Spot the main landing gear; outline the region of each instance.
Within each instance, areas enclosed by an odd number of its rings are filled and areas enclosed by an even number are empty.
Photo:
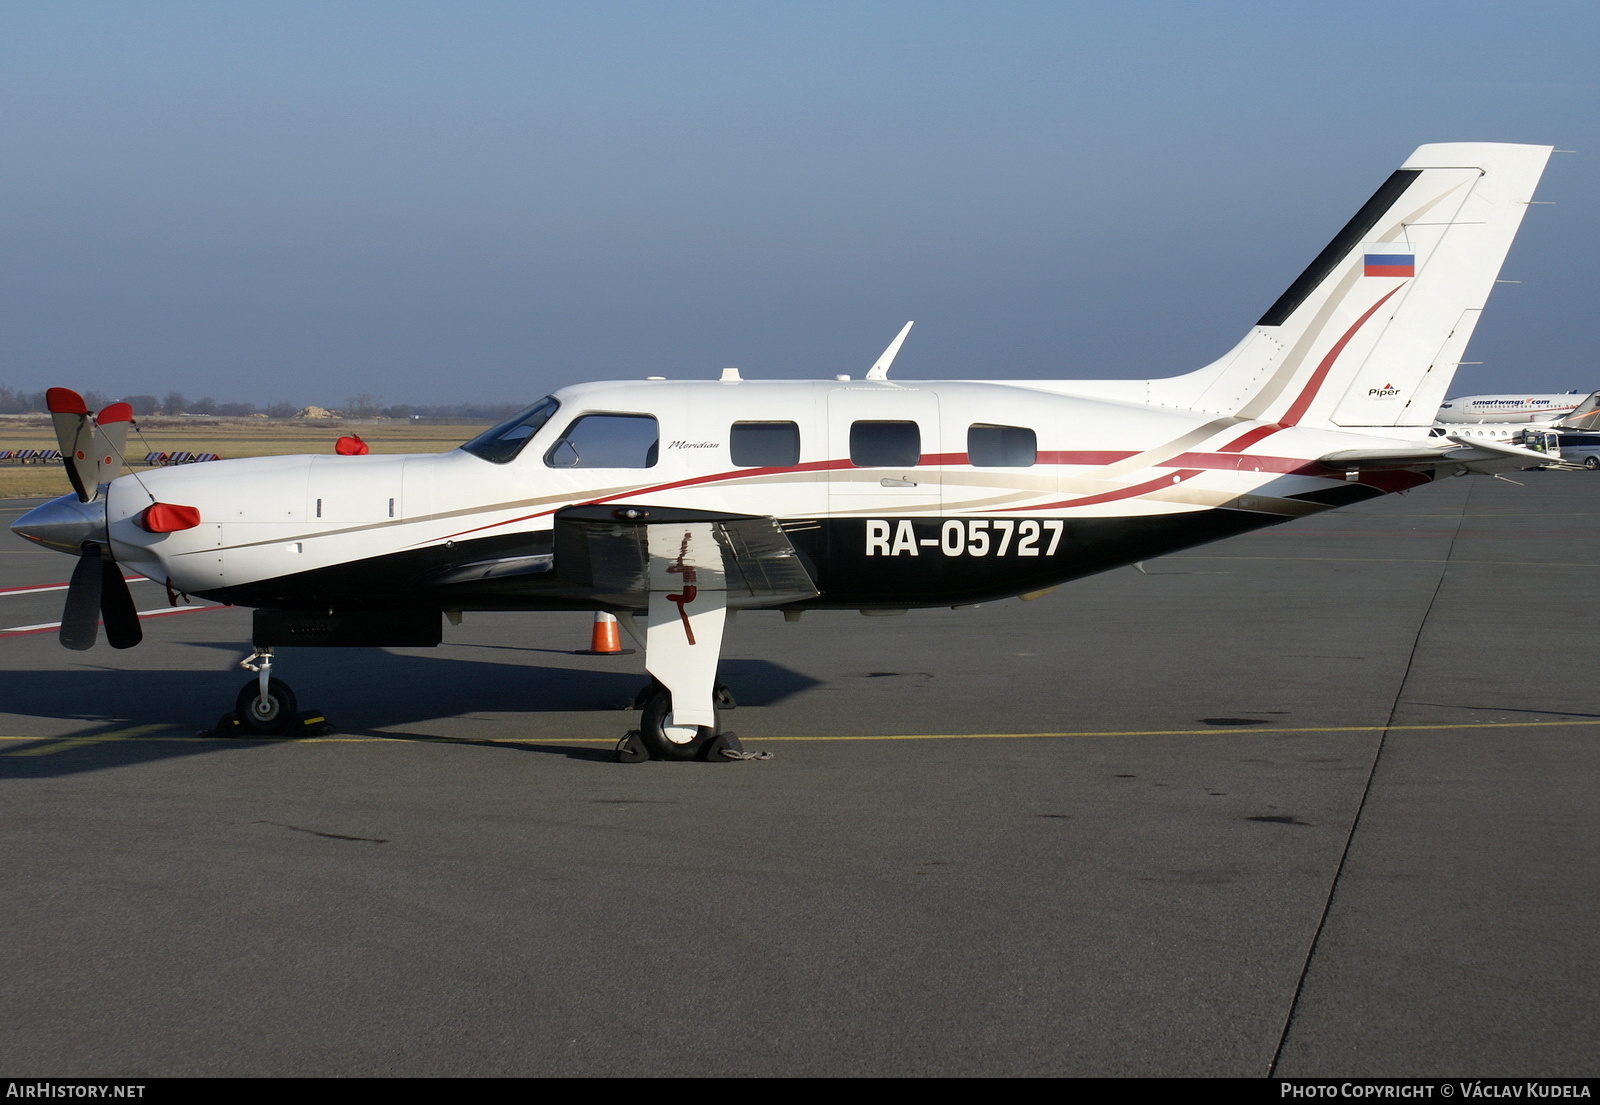
[[[271,676],[274,656],[271,645],[257,648],[251,655],[240,662],[240,666],[257,674],[241,688],[236,698],[234,712],[223,715],[209,736],[313,736],[330,734],[334,729],[317,710],[299,710],[296,696],[287,683]]]
[[[717,683],[712,694],[717,723],[711,726],[678,724],[673,714],[671,692],[654,678],[636,697],[635,707],[641,710],[640,728],[629,732],[619,743],[616,750],[619,763],[636,763],[648,760],[719,762],[732,759],[769,758],[769,754],[746,753],[736,734],[721,729],[721,712],[736,708],[737,703],[726,686]]]
[[[714,682],[729,600],[722,554],[711,523],[689,522],[649,526],[647,538],[650,561],[648,621],[645,636],[646,667],[654,682],[642,695],[640,728],[625,735],[615,750],[619,762],[636,763],[646,759],[712,762],[735,759],[768,758],[768,754],[745,753],[734,733],[721,731],[718,706],[733,707],[732,696]]]

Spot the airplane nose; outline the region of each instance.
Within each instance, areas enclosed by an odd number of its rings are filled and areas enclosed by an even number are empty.
[[[102,498],[86,503],[80,501],[75,494],[68,494],[40,505],[17,519],[10,528],[21,537],[55,550],[77,555],[84,540],[104,539],[107,526],[107,502]]]

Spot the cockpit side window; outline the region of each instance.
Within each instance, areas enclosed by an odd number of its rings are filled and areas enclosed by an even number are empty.
[[[559,403],[551,397],[546,397],[527,409],[484,432],[461,446],[463,450],[493,463],[504,464],[515,458],[559,408]]]
[[[545,454],[546,465],[557,468],[650,468],[658,462],[659,436],[657,420],[651,415],[597,413],[584,415],[575,420]]]

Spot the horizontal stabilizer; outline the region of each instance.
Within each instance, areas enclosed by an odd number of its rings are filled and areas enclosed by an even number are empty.
[[[1333,470],[1364,471],[1459,467],[1480,471],[1511,467],[1554,466],[1562,464],[1558,458],[1520,446],[1484,439],[1468,440],[1452,436],[1446,439],[1455,444],[1440,448],[1399,447],[1390,449],[1360,449],[1335,452],[1318,458],[1317,464]]]
[[[1491,439],[1478,439],[1468,440],[1455,435],[1449,435],[1448,440],[1467,447],[1484,450],[1502,457],[1518,459],[1526,463],[1542,465],[1554,465],[1559,463],[1559,457],[1553,457],[1547,454],[1520,446]]]

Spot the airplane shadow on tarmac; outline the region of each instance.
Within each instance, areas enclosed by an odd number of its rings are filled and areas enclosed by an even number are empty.
[[[513,720],[493,740],[389,733],[384,729],[469,714],[529,714],[617,710],[616,736],[638,723],[627,707],[649,678],[635,669],[598,670],[484,662],[365,649],[279,650],[277,671],[294,689],[302,709],[324,710],[339,734],[479,745],[510,751],[539,752],[600,762],[614,758],[607,746],[573,746],[516,740],[518,728]],[[60,718],[63,702],[107,712],[85,717],[84,727],[65,736],[0,744],[0,780],[62,776],[175,758],[256,747],[262,738],[198,738],[228,709],[248,677],[244,671],[190,670],[77,670],[30,672],[5,691],[0,708],[12,715]],[[718,677],[729,686],[741,706],[768,706],[819,684],[817,680],[765,660],[724,659]],[[237,647],[217,645],[236,655]]]

